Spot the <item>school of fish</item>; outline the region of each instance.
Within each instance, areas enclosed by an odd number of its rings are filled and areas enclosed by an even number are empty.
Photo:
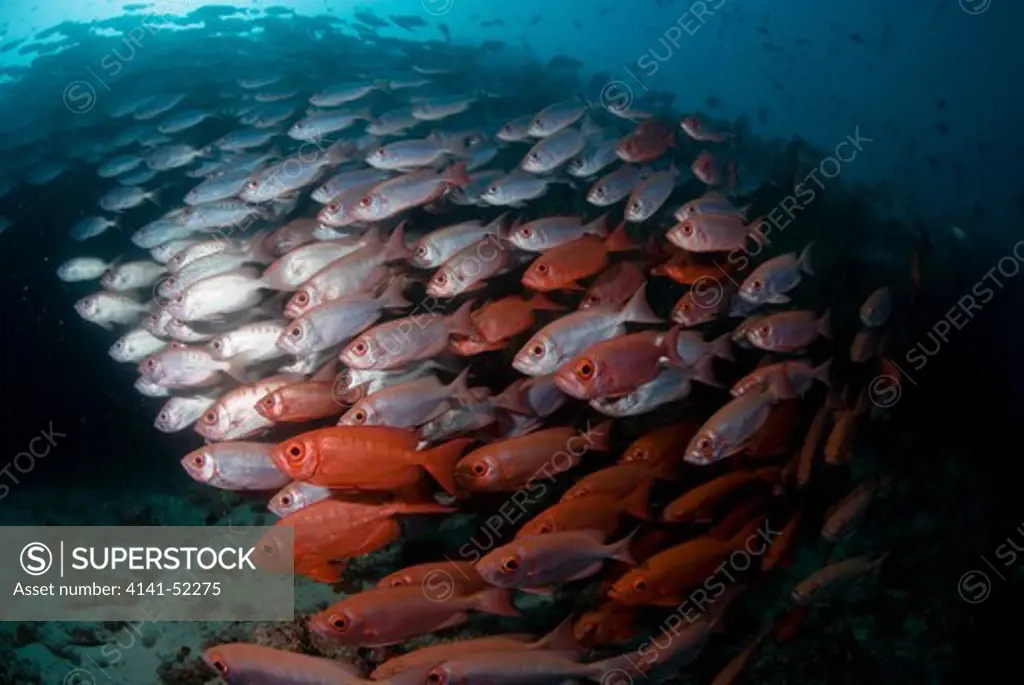
[[[724,268],[726,254],[764,243],[760,223],[739,192],[734,152],[741,144],[727,127],[691,114],[679,117],[612,111],[579,97],[498,119],[495,106],[516,107],[489,92],[447,93],[444,68],[419,68],[302,92],[280,75],[240,79],[226,104],[205,108],[171,92],[129,100],[114,114],[126,124],[96,173],[118,183],[96,203],[104,211],[71,227],[70,238],[83,242],[116,226],[127,236],[126,256],[112,262],[82,255],[58,267],[61,281],[99,284],[74,305],[81,318],[118,334],[109,356],[138,368],[137,392],[164,403],[154,414],[160,432],[195,431],[205,442],[180,460],[189,477],[212,488],[266,493],[277,526],[294,529],[294,573],[322,583],[340,582],[350,561],[403,540],[403,516],[447,517],[457,512],[521,511],[514,534],[455,561],[444,556],[389,574],[374,588],[348,596],[309,618],[309,629],[340,645],[390,649],[372,674],[340,661],[242,643],[211,646],[202,658],[229,683],[418,683],[432,685],[598,682],[615,670],[681,667],[698,656],[732,597],[788,560],[808,530],[832,543],[849,535],[890,481],[881,478],[860,483],[819,521],[802,513],[798,495],[828,469],[840,469],[854,457],[858,430],[873,413],[866,387],[836,383],[830,310],[797,307],[803,283],[819,278],[810,239],[803,250],[759,259],[747,270]],[[570,583],[594,584],[600,600],[542,636],[506,633],[400,652],[405,641],[467,624],[475,613],[519,617],[515,593],[550,594]],[[664,650],[638,657],[627,646],[660,630],[660,620],[759,535],[766,542],[756,561]],[[792,632],[809,607],[878,572],[885,554],[830,561],[792,589],[792,611],[774,632]],[[850,344],[849,360],[898,374],[886,357],[886,327],[895,306],[891,289],[881,283],[857,312],[863,327]],[[131,225],[132,208],[169,198],[167,174],[183,174],[189,187],[180,204],[146,226]],[[180,138],[210,117],[233,121],[230,133],[196,147]],[[771,630],[769,625],[713,681],[732,683]],[[652,309],[655,292],[679,292],[670,311]],[[430,595],[431,582],[442,576],[452,582],[443,602]],[[557,500],[535,498],[538,488],[563,494]],[[549,211],[552,197],[567,198],[560,213]]]

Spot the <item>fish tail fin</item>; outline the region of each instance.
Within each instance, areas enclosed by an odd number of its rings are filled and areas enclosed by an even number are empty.
[[[650,512],[650,493],[655,481],[654,476],[646,479],[632,491],[623,501],[623,506],[622,510],[634,517],[643,521],[651,521],[653,518]]]
[[[638,248],[638,245],[630,239],[626,228],[628,223],[623,219],[619,224],[605,240],[605,247],[610,252],[630,251]]]
[[[827,309],[818,320],[816,326],[818,333],[822,336],[828,339],[832,339],[831,314],[831,309]]]
[[[445,175],[451,184],[456,187],[463,188],[469,186],[472,182],[467,171],[467,163],[462,161],[449,168]]]
[[[833,357],[831,357],[813,370],[812,377],[827,386],[831,387],[831,369],[833,361]]]
[[[621,318],[623,322],[637,323],[663,323],[664,320],[656,315],[651,309],[646,299],[646,281],[630,299],[621,313]]]
[[[469,438],[461,438],[443,444],[425,452],[419,453],[420,464],[450,495],[458,496],[458,488],[454,478],[455,466],[461,458],[463,450],[474,441]]]
[[[702,358],[693,366],[694,372],[694,379],[708,386],[724,388],[725,386],[716,379],[714,372],[714,356],[708,355]]]
[[[570,615],[544,637],[530,645],[531,649],[574,652],[581,651],[582,648],[576,639],[573,632],[573,617]]]
[[[588,426],[584,434],[588,443],[588,449],[599,451],[608,451],[610,448],[610,436],[613,420],[608,420],[599,424],[592,429]]]
[[[527,402],[526,392],[522,392],[517,384],[512,384],[494,398],[493,405],[498,408],[511,412],[528,416],[534,413],[533,409]]]
[[[799,256],[797,264],[797,268],[803,271],[810,276],[815,276],[817,275],[814,269],[811,258],[811,252],[815,242],[812,239],[804,248]]]
[[[608,238],[608,223],[609,213],[604,213],[596,219],[585,226],[583,232],[595,235],[605,238]]]
[[[387,285],[378,298],[378,300],[382,308],[403,308],[412,306],[412,303],[407,300],[403,294],[404,280],[399,278],[394,278],[389,280]]]
[[[636,527],[630,534],[618,541],[609,545],[609,550],[608,558],[616,560],[631,565],[637,564],[631,553],[630,549],[632,542],[640,528]]]
[[[224,367],[222,370],[232,378],[243,384],[247,384],[250,382],[246,372],[246,361],[244,357],[242,358],[236,358],[230,361],[224,362]]]
[[[549,311],[561,311],[565,309],[564,306],[553,301],[541,292],[536,292],[529,298],[529,303],[534,310]]]
[[[449,334],[464,335],[470,337],[476,337],[477,331],[471,317],[471,311],[474,300],[470,299],[461,305],[448,319],[449,325]]]
[[[474,595],[474,605],[479,611],[490,614],[509,617],[517,617],[521,615],[519,611],[515,606],[512,600],[512,594],[509,590],[501,588],[489,588]]]
[[[869,411],[872,405],[868,388],[863,388],[860,393],[859,393],[853,409],[855,415],[859,416]]]
[[[727,332],[714,340],[711,344],[710,349],[710,354],[715,357],[729,361],[736,361],[732,351],[732,332]]]
[[[384,247],[384,258],[388,261],[399,261],[408,258],[409,252],[405,242],[405,228],[407,221],[402,221],[394,230],[389,237],[387,242]]]
[[[323,365],[310,379],[311,382],[329,382],[333,383],[337,373],[337,369],[338,359],[332,359]]]
[[[469,366],[461,371],[451,383],[447,387],[450,397],[462,401],[471,402],[475,399],[468,383],[469,373]]]

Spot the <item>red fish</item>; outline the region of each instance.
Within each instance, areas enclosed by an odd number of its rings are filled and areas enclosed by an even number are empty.
[[[563,289],[576,290],[582,289],[576,282],[599,273],[608,266],[610,253],[618,251],[627,251],[635,249],[636,245],[630,241],[626,231],[626,223],[622,222],[607,238],[590,235],[586,235],[569,243],[554,248],[544,253],[530,264],[522,278],[522,284],[534,290],[545,292]]]
[[[619,308],[625,305],[639,289],[645,285],[647,278],[645,271],[645,266],[642,262],[624,261],[612,265],[597,278],[587,291],[579,307],[583,309],[603,305],[608,305]]]
[[[351,558],[376,551],[396,541],[401,536],[401,528],[395,517],[402,514],[420,514],[447,513],[455,510],[435,503],[421,504],[398,503],[370,504],[328,498],[296,511],[279,520],[264,536],[254,553],[255,563],[261,568],[285,572],[293,567],[296,574],[307,576],[321,582],[338,582],[342,576],[338,564]],[[274,551],[278,549],[278,529],[291,528],[294,536],[294,559],[284,559]]]
[[[701,119],[697,115],[692,115],[681,118],[680,127],[691,139],[700,142],[724,142],[734,137],[733,133],[723,132],[717,132],[709,130]]]
[[[612,397],[624,395],[657,377],[662,369],[665,361],[671,357],[674,339],[670,332],[660,331],[645,331],[614,338],[592,345],[567,363],[555,373],[554,380],[557,387],[567,394],[578,399],[588,400],[600,397]]]
[[[280,443],[273,452],[274,461],[280,469],[294,479],[328,487],[369,491],[396,490],[417,482],[423,469],[427,470],[450,494],[455,494],[454,468],[466,446],[471,443],[472,439],[458,439],[426,451],[416,451],[419,438],[415,432],[403,429],[375,426],[336,426],[306,432]]]
[[[647,120],[642,123],[632,132],[621,140],[616,150],[617,157],[629,163],[640,163],[652,161],[661,157],[672,147],[676,144],[674,128],[666,122],[657,120]]]
[[[549,478],[578,464],[588,451],[607,451],[611,422],[607,421],[595,427],[581,431],[571,427],[555,427],[485,445],[469,453],[458,462],[454,476],[465,489],[474,492],[512,492],[542,477]]]
[[[308,381],[285,386],[263,397],[256,405],[257,412],[266,419],[276,423],[309,421],[338,415],[344,409],[335,396],[333,383],[328,381]]]
[[[471,318],[481,339],[486,342],[494,344],[505,341],[522,333],[533,327],[536,321],[535,311],[555,311],[564,310],[563,306],[553,302],[540,292],[528,297],[512,295],[490,303],[471,313]]]
[[[347,597],[311,617],[309,623],[310,629],[338,644],[363,647],[380,647],[393,645],[433,632],[461,625],[468,621],[470,611],[478,611],[500,616],[517,617],[519,613],[512,603],[509,591],[498,588],[489,588],[471,595],[456,595],[443,602],[427,596],[419,586],[401,587],[369,590]]]
[[[731,161],[723,167],[717,158],[707,151],[702,151],[691,166],[692,173],[702,182],[709,186],[718,187],[727,185],[733,189],[737,188],[738,182],[735,162]]]
[[[542,512],[522,527],[516,534],[516,539],[528,536],[568,531],[597,530],[607,536],[613,535],[619,528],[621,515],[627,511],[638,518],[644,519],[649,518],[646,509],[647,503],[643,491],[637,490],[633,496],[625,499],[609,495],[598,494],[558,503]]]

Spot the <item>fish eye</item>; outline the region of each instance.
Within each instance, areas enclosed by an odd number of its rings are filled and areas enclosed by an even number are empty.
[[[268,395],[261,400],[261,404],[268,409],[274,407],[274,396],[272,395]]]
[[[146,360],[146,368],[150,370],[151,370],[155,369],[156,365],[156,360],[152,358]]]
[[[376,154],[377,156],[381,157],[385,157],[387,156],[387,152],[386,148],[382,147],[377,149]]]
[[[184,299],[184,293],[179,293],[175,296],[174,301],[178,303],[182,303]]]
[[[582,304],[584,307],[595,306],[600,305],[600,298],[595,295],[588,295],[584,300]]]
[[[771,329],[769,325],[762,325],[756,329],[756,334],[760,336],[765,338],[769,336]]]
[[[684,302],[679,305],[679,311],[684,313],[688,313],[691,309],[689,302]]]
[[[648,453],[646,448],[641,447],[637,448],[627,455],[626,460],[629,461],[645,461],[648,457]]]
[[[286,495],[282,495],[279,499],[280,504],[286,507],[291,506],[292,502],[291,496]]]
[[[215,339],[211,344],[213,348],[214,349],[219,351],[221,350],[223,346],[222,342],[218,339]]]
[[[539,155],[535,152],[531,152],[528,154],[528,158],[532,161],[538,161],[539,159]]]
[[[329,213],[334,214],[338,213],[340,209],[340,205],[336,202],[332,202],[327,205],[327,209]]]
[[[307,293],[301,290],[296,296],[296,303],[300,305],[306,305],[309,301],[309,297]]]
[[[511,556],[502,560],[501,566],[501,570],[508,572],[515,572],[520,566],[521,562],[517,556]]]
[[[634,581],[632,588],[636,594],[642,594],[646,592],[648,588],[647,582],[643,578],[639,578]]]
[[[205,460],[203,455],[197,455],[192,458],[192,464],[197,468],[201,468],[204,464]]]
[[[358,355],[361,356],[366,354],[368,350],[368,346],[366,342],[360,341],[353,346],[353,352]]]
[[[750,285],[752,290],[756,292],[761,290],[764,284],[759,280],[753,280]]]
[[[437,671],[432,671],[427,675],[426,680],[427,685],[445,685],[446,681],[446,677],[441,673],[435,672]]]
[[[125,346],[123,341],[119,341],[115,344],[115,348],[119,350],[123,350]]]
[[[334,614],[330,614],[329,621],[330,625],[336,630],[344,632],[349,628],[349,624],[345,616]]]
[[[259,186],[259,181],[258,181],[254,179],[250,181],[247,185],[247,187],[251,190],[255,190],[260,187]]]
[[[588,359],[584,359],[577,365],[574,372],[578,379],[585,381],[591,380],[595,374],[596,368],[593,362]]]
[[[552,533],[554,529],[551,523],[546,522],[542,524],[537,528],[537,533],[542,534]]]
[[[299,339],[302,337],[302,326],[294,326],[289,330],[289,334],[292,338]]]
[[[688,237],[694,234],[694,228],[692,222],[684,222],[681,226],[681,231],[683,235]]]
[[[437,284],[442,286],[446,284],[447,278],[444,273],[438,273],[434,279]]]
[[[373,203],[373,199],[371,195],[366,195],[361,199],[359,203],[361,207],[366,208],[370,207]]]
[[[213,658],[211,662],[214,669],[223,676],[227,676],[229,672],[228,666],[222,659],[218,658]]]
[[[542,275],[547,274],[549,270],[547,264],[543,263],[539,263],[536,267],[537,272]]]
[[[500,191],[499,190],[498,186],[494,185],[492,185],[487,189],[487,193],[492,194],[496,194]]]
[[[212,425],[217,423],[218,414],[214,409],[205,413],[203,417],[203,422],[209,425]]]
[[[638,202],[632,202],[629,206],[629,210],[632,212],[638,212],[640,209],[640,203]]]
[[[158,415],[158,420],[162,422],[166,422],[170,420],[170,418],[167,412],[165,411],[161,411]]]
[[[416,248],[415,252],[416,256],[422,257],[426,257],[428,252],[426,246],[422,245]]]
[[[544,346],[539,344],[533,347],[530,351],[533,356],[538,358],[543,356],[544,352]]]
[[[488,466],[485,462],[481,461],[474,464],[472,468],[475,475],[479,476],[483,476],[487,474],[488,470]]]
[[[299,443],[293,443],[287,450],[287,456],[295,460],[299,460],[303,457],[304,453],[303,446]]]
[[[531,228],[527,227],[522,227],[520,230],[520,235],[525,238],[530,238],[533,233]]]
[[[365,423],[367,416],[365,412],[360,410],[353,414],[353,420],[358,423]]]

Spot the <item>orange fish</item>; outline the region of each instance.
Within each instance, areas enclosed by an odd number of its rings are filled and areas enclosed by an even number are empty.
[[[489,586],[478,574],[473,563],[466,561],[446,561],[440,562],[430,562],[413,566],[397,571],[386,576],[378,582],[377,587],[382,588],[408,586],[420,587],[424,592],[433,592],[439,594],[455,591],[456,587],[463,594],[473,594]]]
[[[689,443],[701,426],[698,422],[684,421],[657,429],[642,436],[629,445],[619,459],[619,463],[642,463],[649,464],[659,476],[672,479],[682,461],[683,446]]]
[[[610,544],[604,544],[606,535],[600,530],[572,530],[519,538],[484,555],[475,565],[482,578],[496,586],[538,593],[551,593],[555,585],[593,576],[601,570],[606,560],[615,559],[630,564],[634,563],[629,551],[632,535]]]
[[[794,549],[794,545],[802,522],[802,513],[798,511],[787,522],[778,536],[762,557],[762,570],[767,572],[773,569],[786,559],[790,551]]]
[[[254,553],[255,562],[262,568],[285,571],[292,567],[292,559],[286,560],[275,554],[278,530],[291,528],[294,536],[294,572],[322,582],[332,583],[340,581],[341,573],[334,563],[379,550],[396,541],[401,536],[401,528],[395,517],[402,514],[420,514],[447,513],[455,510],[435,503],[421,504],[402,503],[368,504],[337,499],[325,499],[296,511],[279,520],[266,534]]]
[[[534,326],[536,322],[535,311],[555,311],[564,310],[563,306],[553,302],[541,293],[535,293],[530,297],[512,295],[490,303],[472,313],[471,318],[482,340],[488,343],[499,343],[521,334]]]
[[[617,603],[629,606],[644,605],[677,606],[682,600],[681,594],[693,586],[704,583],[719,567],[732,551],[742,548],[750,536],[759,532],[755,529],[762,524],[756,519],[732,538],[724,540],[709,534],[670,548],[651,557],[640,566],[630,571],[620,578],[608,592],[608,596]]]
[[[256,405],[257,412],[266,419],[276,423],[309,421],[339,415],[344,408],[335,396],[332,381],[307,381],[285,386],[263,397]]]
[[[419,438],[415,432],[403,429],[373,426],[336,426],[306,432],[277,444],[272,456],[277,467],[294,479],[328,487],[370,491],[396,490],[416,482],[423,468],[451,494],[457,493],[454,477],[454,468],[466,446],[474,442],[468,438],[454,440],[427,451],[415,451]]]
[[[891,479],[873,479],[858,486],[844,498],[827,511],[824,524],[821,531],[822,537],[827,541],[835,543],[851,531],[861,519],[880,490],[886,488],[891,483]]]
[[[635,502],[604,494],[592,495],[558,503],[543,511],[522,527],[516,535],[516,539],[528,536],[576,530],[599,530],[607,536],[613,535],[619,528],[621,515],[625,512],[642,519],[650,518],[647,512],[646,493],[638,489],[632,497]]]
[[[815,572],[799,583],[792,593],[791,598],[796,605],[805,606],[833,596],[868,573],[877,578],[883,564],[889,554],[888,552],[874,560],[868,555],[847,559],[827,566]]]
[[[527,652],[537,650],[547,650],[561,652],[571,656],[579,654],[582,650],[573,635],[571,621],[565,620],[548,635],[536,640],[531,635],[511,634],[468,639],[431,645],[414,650],[388,660],[376,668],[370,676],[373,681],[388,681],[394,685],[419,685],[427,682],[427,674],[435,667],[469,653],[502,652]],[[530,658],[524,653],[523,658]]]
[[[799,606],[791,609],[775,623],[775,638],[778,643],[783,644],[793,638],[805,620],[809,612],[808,608],[804,606]]]
[[[654,483],[655,475],[651,467],[643,463],[628,463],[614,465],[587,475],[576,482],[562,497],[560,501],[567,502],[582,497],[600,494],[612,495],[622,498],[629,496],[639,489],[643,491],[645,499]]]
[[[643,122],[632,132],[622,139],[616,149],[616,153],[619,158],[630,163],[641,163],[655,160],[663,156],[670,148],[676,144],[674,128],[666,122],[658,120],[649,120]]]
[[[804,361],[787,361],[760,366],[736,382],[730,391],[733,396],[738,396],[753,390],[764,390],[768,385],[773,374],[785,374],[791,386],[798,395],[803,396],[808,392],[816,380],[827,386],[831,385],[830,376],[832,359],[830,358],[816,368]]]
[[[602,341],[592,345],[562,366],[554,375],[555,385],[563,392],[578,399],[588,400],[601,397],[613,397],[625,395],[657,377],[663,369],[666,361],[672,355],[674,339],[671,331],[643,331]]]
[[[302,683],[312,685],[319,683],[351,683],[360,682],[360,670],[354,665],[338,660],[313,656],[251,643],[216,644],[203,652],[202,660],[224,678],[226,683]]]
[[[579,309],[585,309],[601,305],[613,306],[617,309],[625,305],[646,282],[647,278],[645,270],[646,265],[642,262],[624,261],[612,265],[597,278],[587,291],[582,300]]]
[[[606,602],[600,606],[584,613],[577,619],[573,627],[573,635],[578,643],[586,648],[609,647],[628,643],[640,635],[642,628],[633,609],[624,607],[613,602]]]
[[[626,231],[626,223],[622,222],[607,238],[591,235],[585,235],[580,238],[547,251],[534,260],[526,270],[521,280],[522,284],[534,290],[545,292],[563,289],[574,290],[582,289],[578,281],[600,273],[609,265],[609,253],[636,249],[636,245],[630,241]]]
[[[866,390],[861,392],[854,408],[840,411],[836,413],[834,426],[829,434],[824,451],[826,463],[833,465],[847,463],[850,458],[858,424],[861,416],[869,410],[870,404]]]
[[[732,295],[735,288],[730,282],[712,278],[697,280],[680,298],[674,305],[670,316],[671,321],[684,327],[690,328],[714,321],[720,316],[729,311]]]
[[[458,462],[455,468],[455,478],[464,489],[473,492],[512,492],[537,481],[542,477],[549,479],[577,465],[589,451],[608,451],[611,422],[607,421],[595,427],[588,426],[584,432],[572,427],[555,427],[485,445],[469,453]]]
[[[804,488],[810,480],[814,468],[814,464],[823,439],[830,427],[831,409],[827,406],[823,405],[816,414],[805,437],[800,450],[796,470],[796,480],[798,488]]]
[[[309,628],[325,638],[342,645],[364,647],[381,647],[393,645],[430,633],[465,624],[471,610],[502,616],[515,617],[520,614],[512,603],[509,590],[490,588],[468,596],[455,595],[442,602],[427,596],[419,586],[402,587],[367,590],[350,596],[313,615],[309,621]]]
[[[738,471],[725,474],[693,489],[673,501],[664,509],[663,520],[670,522],[684,522],[690,520],[700,511],[708,509],[750,483],[760,481],[771,482],[778,479],[781,468],[772,466],[754,471]]]
[[[656,267],[651,270],[652,275],[666,276],[679,284],[687,285],[721,279],[730,280],[733,270],[730,264],[720,265],[716,263],[712,264],[703,264],[695,262],[693,253],[683,250],[674,253],[668,261]]]

